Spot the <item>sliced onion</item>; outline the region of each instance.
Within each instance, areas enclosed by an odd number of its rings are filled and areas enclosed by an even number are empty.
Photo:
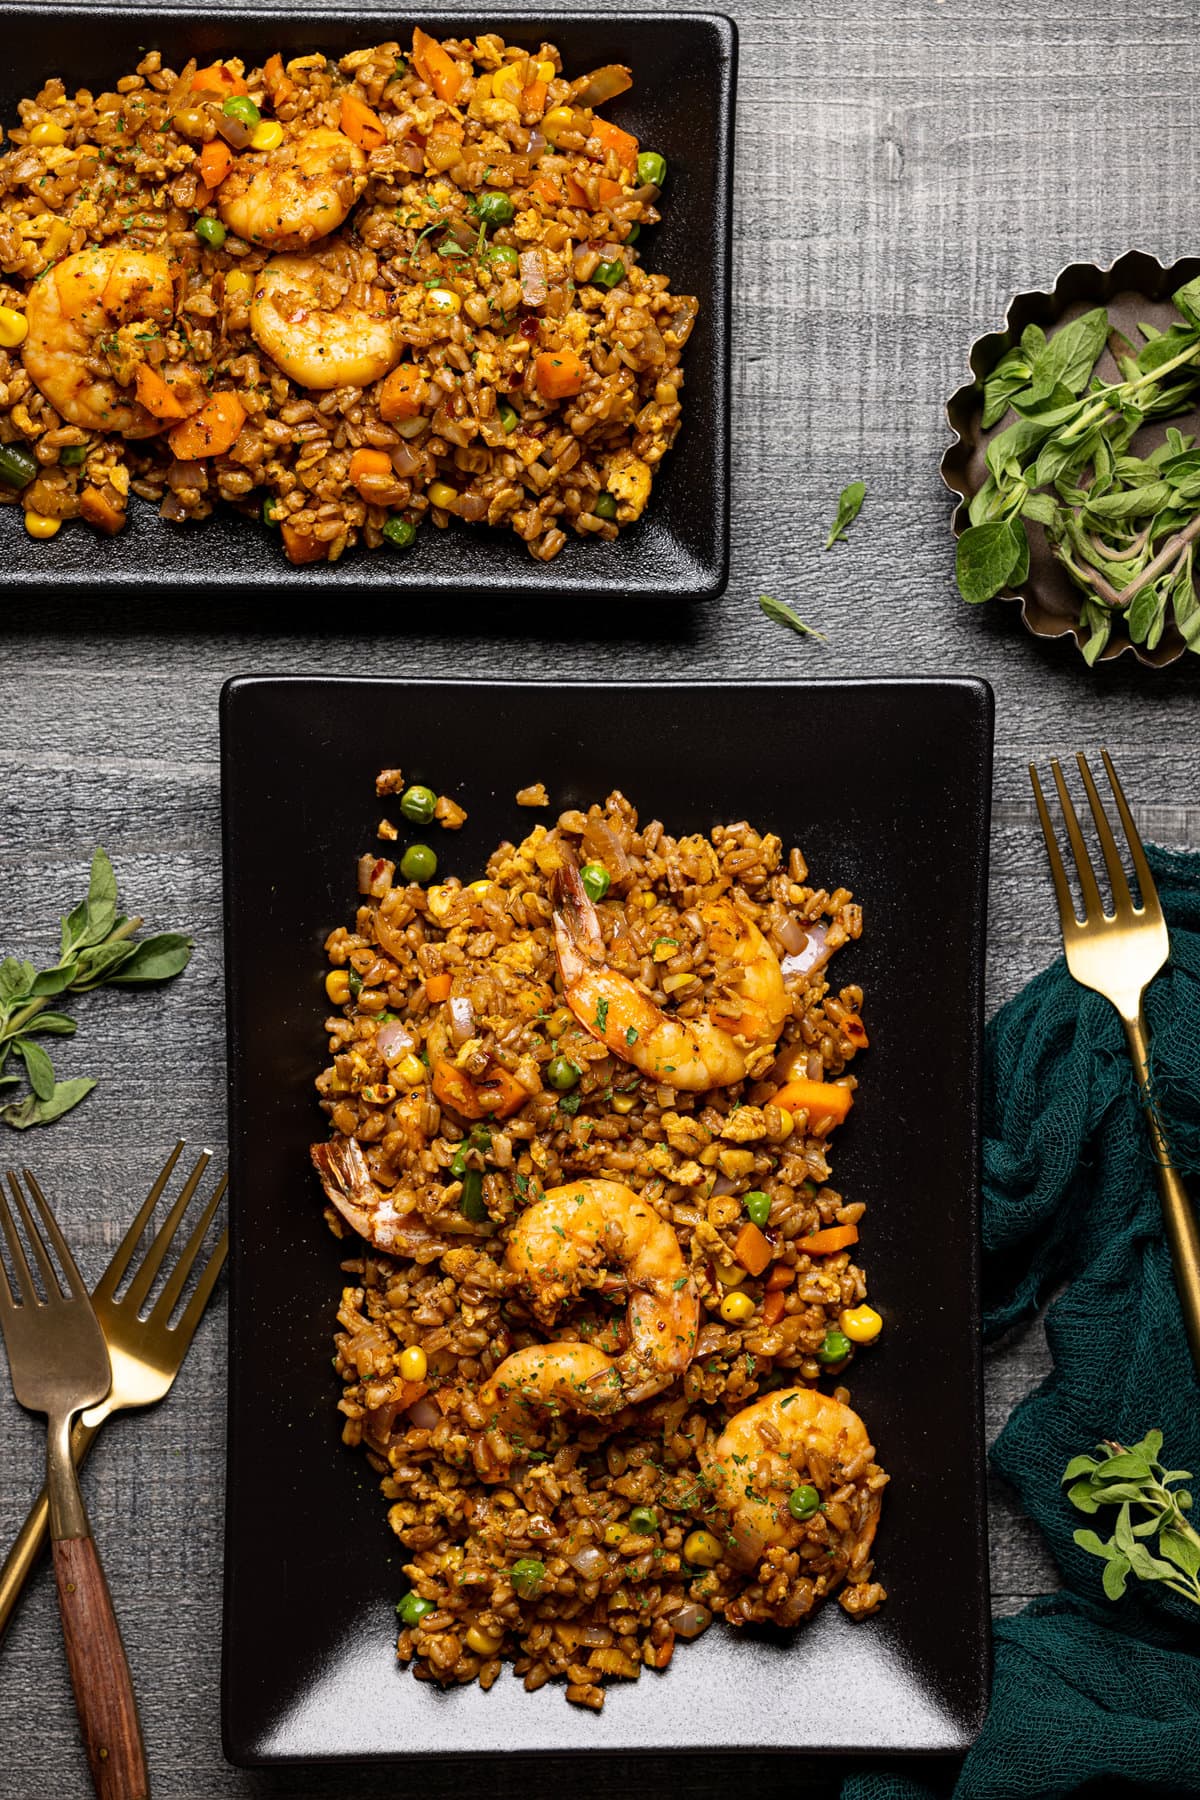
[[[571,102],[582,107],[596,107],[630,89],[633,85],[631,71],[623,65],[606,65],[581,78],[572,84],[570,95]]]
[[[431,1429],[439,1422],[441,1415],[439,1409],[431,1398],[427,1395],[417,1400],[412,1407],[408,1409],[407,1418],[412,1425],[420,1429]]]
[[[422,457],[403,443],[393,448],[391,455],[392,466],[397,475],[403,478],[412,477],[422,466]],[[416,422],[423,424],[424,420]]]
[[[832,953],[826,942],[828,927],[824,922],[816,921],[805,927],[806,943],[796,953],[787,955],[780,964],[784,980],[808,974],[822,967]]]
[[[424,147],[410,141],[403,141],[394,146],[397,159],[405,168],[414,173],[423,173],[425,158]]]
[[[393,1020],[383,1024],[376,1033],[375,1044],[385,1061],[389,1064],[400,1059],[415,1048],[416,1039],[401,1021]]]
[[[539,306],[546,300],[548,290],[544,261],[541,250],[533,249],[521,253],[519,260],[522,295],[525,305]]]
[[[564,1559],[586,1580],[599,1579],[608,1570],[608,1558],[601,1549],[593,1545],[587,1545]]]
[[[448,1003],[450,1016],[450,1037],[456,1048],[461,1048],[475,1033],[475,1018],[473,1006],[468,995],[451,996]]]
[[[678,1636],[688,1640],[696,1638],[711,1624],[713,1615],[709,1609],[696,1602],[688,1602],[666,1621]]]
[[[460,496],[457,510],[458,516],[468,522],[479,522],[487,515],[489,503],[483,496],[467,494]]]
[[[160,516],[172,522],[182,522],[189,517],[189,510],[176,492],[170,491],[164,494],[160,507]]]
[[[536,161],[546,149],[547,141],[543,133],[539,127],[534,127],[529,134],[527,149],[529,160]]]
[[[580,1631],[578,1639],[579,1644],[591,1648],[605,1648],[611,1646],[614,1640],[614,1633],[610,1628],[598,1625],[584,1626]]]
[[[710,1191],[712,1196],[717,1197],[729,1194],[735,1191],[737,1187],[737,1181],[728,1177],[722,1173],[717,1173]]]
[[[628,874],[630,865],[628,857],[618,836],[604,820],[588,819],[582,837],[582,843],[585,854],[591,859],[603,863],[613,881],[618,881]]]
[[[774,928],[774,934],[788,955],[797,955],[803,951],[808,941],[808,935],[804,927],[794,915],[786,913]]]
[[[412,439],[418,436],[427,429],[429,422],[426,417],[419,416],[412,419],[395,421],[393,427],[403,439]],[[397,473],[406,473],[397,467],[396,454],[393,451],[393,467],[397,469]],[[409,472],[414,473],[416,468],[420,466],[419,460]]]
[[[216,116],[216,128],[221,137],[236,151],[242,151],[250,145],[253,129],[240,119],[222,112]]]

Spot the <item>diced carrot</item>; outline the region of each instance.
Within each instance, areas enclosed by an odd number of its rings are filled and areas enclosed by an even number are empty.
[[[265,63],[263,69],[264,80],[273,103],[277,107],[289,98],[295,91],[295,85],[285,72],[281,55],[275,52]]]
[[[569,172],[566,176],[566,195],[570,204],[590,210],[595,210],[595,206],[588,196],[587,189]],[[607,205],[621,198],[626,191],[621,184],[606,177],[600,177],[597,183],[598,204]]]
[[[481,1108],[485,1115],[505,1118],[516,1112],[530,1097],[527,1090],[501,1066],[496,1065],[476,1087]]]
[[[230,148],[221,138],[215,138],[203,146],[197,161],[201,178],[210,193],[217,188],[233,166],[234,157]]]
[[[605,149],[614,151],[622,164],[630,168],[635,167],[639,148],[638,139],[598,116],[593,118],[591,128],[591,135],[599,140]]]
[[[185,418],[196,409],[195,403],[188,405],[186,392],[178,392],[149,364],[139,364],[136,371],[136,395],[140,404],[157,419],[168,421],[177,421]]]
[[[420,397],[426,385],[418,365],[403,362],[385,378],[378,392],[378,403],[381,416],[386,421],[417,417],[422,410]]]
[[[248,94],[249,90],[246,83],[232,72],[224,62],[217,62],[195,71],[190,85],[193,91],[214,93],[223,97]]]
[[[438,41],[416,26],[413,35],[412,61],[421,77],[440,99],[453,104],[462,85],[464,77],[462,71]]]
[[[221,455],[233,445],[245,421],[245,411],[237,395],[230,391],[221,391],[211,395],[199,410],[176,426],[168,433],[167,440],[174,455],[181,460],[186,461]]]
[[[535,362],[535,377],[537,388],[545,399],[558,399],[574,396],[580,392],[585,378],[585,366],[575,352],[565,347],[556,351],[540,353]]]
[[[426,1380],[418,1381],[403,1380],[399,1395],[400,1410],[406,1411],[427,1393],[430,1385]]]
[[[281,527],[281,534],[288,560],[295,565],[302,565],[326,559],[326,546],[322,541],[302,532],[286,521]]]
[[[349,479],[363,497],[370,502],[372,484],[391,477],[393,473],[390,459],[385,451],[377,449],[359,448],[351,456],[349,466]]]
[[[436,1096],[442,1104],[450,1106],[464,1117],[477,1120],[485,1116],[506,1117],[518,1110],[529,1098],[528,1092],[500,1066],[494,1067],[480,1082],[474,1082],[446,1058],[437,1058],[433,1065],[433,1088]]]
[[[859,1233],[856,1224],[848,1224],[824,1228],[805,1237],[794,1240],[796,1248],[811,1255],[828,1255],[849,1247],[858,1241]]]
[[[535,117],[540,118],[544,112],[547,94],[547,84],[538,78],[524,87],[521,91],[519,104],[522,115],[526,117],[526,122]]]
[[[771,1261],[772,1247],[760,1229],[751,1221],[746,1221],[739,1232],[733,1247],[734,1258],[754,1277],[761,1275]]]
[[[764,1323],[769,1326],[775,1323],[784,1314],[786,1303],[785,1293],[780,1289],[776,1289],[766,1293],[761,1306],[761,1315]]]
[[[431,1003],[439,1003],[447,999],[451,991],[452,977],[448,972],[441,972],[426,978],[425,985],[426,996]]]
[[[538,176],[529,182],[529,190],[546,205],[556,208],[562,204],[563,196],[552,180],[546,176]],[[575,202],[580,205],[587,202]]]
[[[342,94],[339,113],[339,122],[342,132],[367,153],[386,143],[386,131],[380,117],[352,90]]]
[[[118,507],[98,487],[87,485],[81,492],[79,502],[81,517],[109,535],[113,535],[126,524],[126,512]]]
[[[784,1289],[795,1281],[795,1271],[793,1267],[780,1263],[774,1266],[767,1278],[766,1285],[768,1292]]]
[[[852,1090],[842,1085],[797,1078],[787,1083],[772,1096],[772,1104],[793,1111],[807,1109],[811,1121],[821,1118],[828,1118],[840,1122],[846,1118],[853,1102]]]

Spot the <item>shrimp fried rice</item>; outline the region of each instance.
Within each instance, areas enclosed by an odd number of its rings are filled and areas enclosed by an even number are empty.
[[[349,1251],[335,1343],[345,1441],[368,1455],[407,1555],[397,1654],[423,1680],[491,1686],[507,1659],[530,1691],[559,1678],[569,1700],[598,1710],[608,1682],[660,1669],[713,1622],[796,1625],[833,1592],[852,1618],[870,1614],[886,1596],[873,1574],[872,1547],[886,1478],[844,1383],[851,1360],[880,1330],[856,1251],[864,1208],[833,1185],[830,1140],[855,1099],[854,1060],[867,1043],[857,986],[831,987],[829,959],[861,931],[861,913],[847,889],[813,886],[801,852],[743,822],[676,839],[618,794],[498,847],[477,882],[418,885],[374,853],[361,859],[357,918],[327,938],[330,1061],[316,1082],[332,1136],[312,1149],[331,1223]]]

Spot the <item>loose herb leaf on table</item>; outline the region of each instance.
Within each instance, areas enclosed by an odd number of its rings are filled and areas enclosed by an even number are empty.
[[[59,962],[39,972],[32,963],[7,956],[0,964],[0,1090],[21,1084],[22,1073],[7,1066],[10,1056],[21,1062],[30,1091],[0,1108],[0,1119],[16,1129],[50,1123],[75,1106],[97,1084],[89,1077],[57,1081],[50,1056],[37,1036],[75,1034],[75,1019],[51,1007],[51,1000],[59,995],[88,992],[103,985],[143,985],[167,980],[180,973],[190,959],[192,939],[177,933],[164,933],[134,942],[132,937],[144,921],[119,914],[116,878],[107,854],[98,847],[93,854],[88,894],[61,922]]]
[[[955,570],[962,598],[975,605],[1024,583],[1029,573],[1028,523],[1041,525],[1055,557],[1082,593],[1083,654],[1093,664],[1109,640],[1115,618],[1124,617],[1131,640],[1153,649],[1172,619],[1190,649],[1200,654],[1200,611],[1194,557],[1200,530],[1200,452],[1194,439],[1169,426],[1164,443],[1142,457],[1132,447],[1144,424],[1188,411],[1200,396],[1200,280],[1179,289],[1172,298],[1181,318],[1163,333],[1142,325],[1140,350],[1111,327],[1105,308],[1096,308],[1050,336],[1031,324],[984,382],[983,427],[991,430],[1011,407],[1017,420],[990,440],[986,452],[987,478],[969,506],[970,523],[959,540]],[[1111,349],[1124,379],[1108,384],[1094,374],[1106,346]]]
[[[835,519],[824,546],[826,550],[830,550],[835,542],[845,537],[849,526],[857,517],[862,507],[866,493],[865,484],[859,479],[847,485],[840,494],[838,507]]]
[[[800,634],[813,637],[823,642],[827,641],[824,634],[805,623],[793,609],[785,603],[767,595],[761,595],[759,601],[760,607],[764,614],[775,623],[784,625]]]
[[[1109,1599],[1120,1599],[1130,1574],[1144,1581],[1161,1583],[1200,1606],[1200,1536],[1185,1516],[1192,1504],[1191,1494],[1177,1485],[1191,1478],[1191,1471],[1166,1469],[1158,1459],[1163,1440],[1161,1432],[1153,1430],[1138,1444],[1128,1448],[1112,1440],[1097,1445],[1097,1456],[1079,1455],[1068,1464],[1061,1480],[1069,1486],[1068,1497],[1081,1512],[1094,1515],[1104,1504],[1120,1507],[1112,1538],[1103,1541],[1093,1529],[1076,1530],[1074,1540],[1082,1549],[1104,1560],[1103,1587]],[[1145,1541],[1157,1535],[1157,1557]]]

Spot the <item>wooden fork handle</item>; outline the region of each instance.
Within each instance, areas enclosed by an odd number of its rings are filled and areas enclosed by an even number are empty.
[[[53,1543],[53,1558],[67,1658],[95,1792],[100,1800],[149,1800],[149,1781],[139,1718],[125,1651],[95,1542],[89,1537],[56,1539]]]
[[[1173,1164],[1152,1091],[1149,1076],[1149,1039],[1140,1007],[1136,1018],[1124,1018],[1127,1040],[1138,1083],[1154,1154],[1166,1233],[1183,1320],[1195,1370],[1200,1378],[1200,1227],[1180,1175]]]
[[[26,1581],[36,1565],[49,1538],[49,1505],[47,1489],[44,1485],[34,1502],[0,1570],[0,1638],[2,1638]],[[76,1419],[71,1436],[71,1451],[76,1467],[82,1463],[100,1427],[99,1422],[89,1425],[83,1417]]]

